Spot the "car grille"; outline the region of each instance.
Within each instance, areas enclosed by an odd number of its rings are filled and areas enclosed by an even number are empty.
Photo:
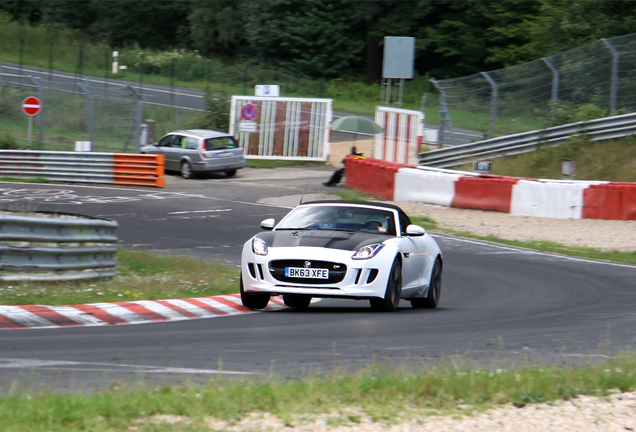
[[[340,282],[344,279],[347,270],[347,266],[341,263],[313,260],[274,260],[269,263],[269,270],[273,278],[279,281],[303,285],[332,284]],[[299,278],[285,277],[285,267],[306,268],[305,263],[307,262],[311,263],[311,268],[318,269],[329,269],[329,279]]]

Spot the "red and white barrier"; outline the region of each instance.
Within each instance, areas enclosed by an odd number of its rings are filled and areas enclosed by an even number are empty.
[[[490,175],[481,175],[473,173],[393,163],[374,159],[348,157],[346,161],[347,187],[358,189],[381,198],[399,201],[424,203],[451,207],[495,211],[525,216],[578,219],[584,218],[616,220],[636,220],[636,183],[624,183],[530,179]]]

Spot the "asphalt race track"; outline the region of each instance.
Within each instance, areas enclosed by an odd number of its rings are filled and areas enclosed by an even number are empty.
[[[457,355],[482,362],[586,362],[615,355],[622,350],[629,350],[636,344],[636,267],[557,256],[436,234],[445,258],[441,306],[434,310],[413,310],[406,301],[396,313],[373,313],[366,302],[325,300],[313,304],[307,311],[281,310],[210,319],[105,327],[14,330],[0,330],[0,382],[10,382],[19,377],[25,385],[51,384],[89,386],[109,385],[116,378],[174,381],[186,379],[204,380],[218,374],[265,374],[273,371],[285,377],[327,372],[337,366],[354,370],[374,362],[393,366],[429,364]],[[9,209],[56,210],[113,218],[120,222],[119,235],[124,244],[239,264],[241,244],[258,230],[259,222],[268,217],[279,219],[299,200],[303,190],[311,198],[332,190],[321,186],[331,171],[291,168],[271,170],[244,169],[231,179],[221,175],[188,181],[169,176],[166,189],[97,187],[68,184],[30,184],[0,183],[0,207]]]

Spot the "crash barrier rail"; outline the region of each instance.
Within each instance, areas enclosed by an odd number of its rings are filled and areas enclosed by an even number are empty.
[[[326,161],[329,154],[329,126],[332,120],[332,99],[326,99],[243,96],[232,96],[231,103],[229,133],[235,136],[244,147],[246,159],[261,159]]]
[[[588,135],[592,141],[598,141],[625,137],[636,133],[636,113],[621,115],[564,125],[541,130],[506,136],[421,153],[419,160],[420,165],[448,168],[465,164],[478,159],[493,158],[532,152],[540,148],[556,147],[573,136]]]
[[[81,152],[28,151],[22,150],[0,150],[0,176],[15,178],[42,178],[57,181],[95,183],[160,187],[164,187],[164,155],[150,155],[111,153]]]
[[[0,281],[57,281],[112,277],[117,274],[115,267],[117,262],[113,255],[117,250],[116,221],[72,214],[43,212],[17,212],[1,211],[0,216]]]
[[[581,219],[636,220],[636,183],[620,183],[616,182],[531,179],[481,174],[451,170],[391,163],[380,160],[348,157],[346,161],[346,186],[357,189],[381,198],[398,201],[424,203],[450,207],[503,212],[522,216]]]
[[[423,136],[423,128],[424,114],[420,111],[410,110],[380,106],[376,106],[375,117],[375,122],[387,132],[374,135],[374,157],[387,161],[402,163],[416,164],[418,158],[419,146],[422,142]]]

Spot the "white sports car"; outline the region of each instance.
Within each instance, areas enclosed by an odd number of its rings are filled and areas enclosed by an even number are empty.
[[[397,308],[401,299],[409,300],[413,308],[436,308],[440,298],[443,260],[441,251],[435,240],[422,227],[411,224],[409,217],[397,206],[379,203],[341,201],[317,201],[302,204],[290,212],[276,225],[274,218],[261,221],[261,227],[267,231],[258,234],[245,243],[242,254],[240,291],[243,305],[252,309],[266,308],[271,295],[282,295],[286,306],[297,308],[307,308],[313,297],[368,299],[373,309],[381,311],[392,311]]]

